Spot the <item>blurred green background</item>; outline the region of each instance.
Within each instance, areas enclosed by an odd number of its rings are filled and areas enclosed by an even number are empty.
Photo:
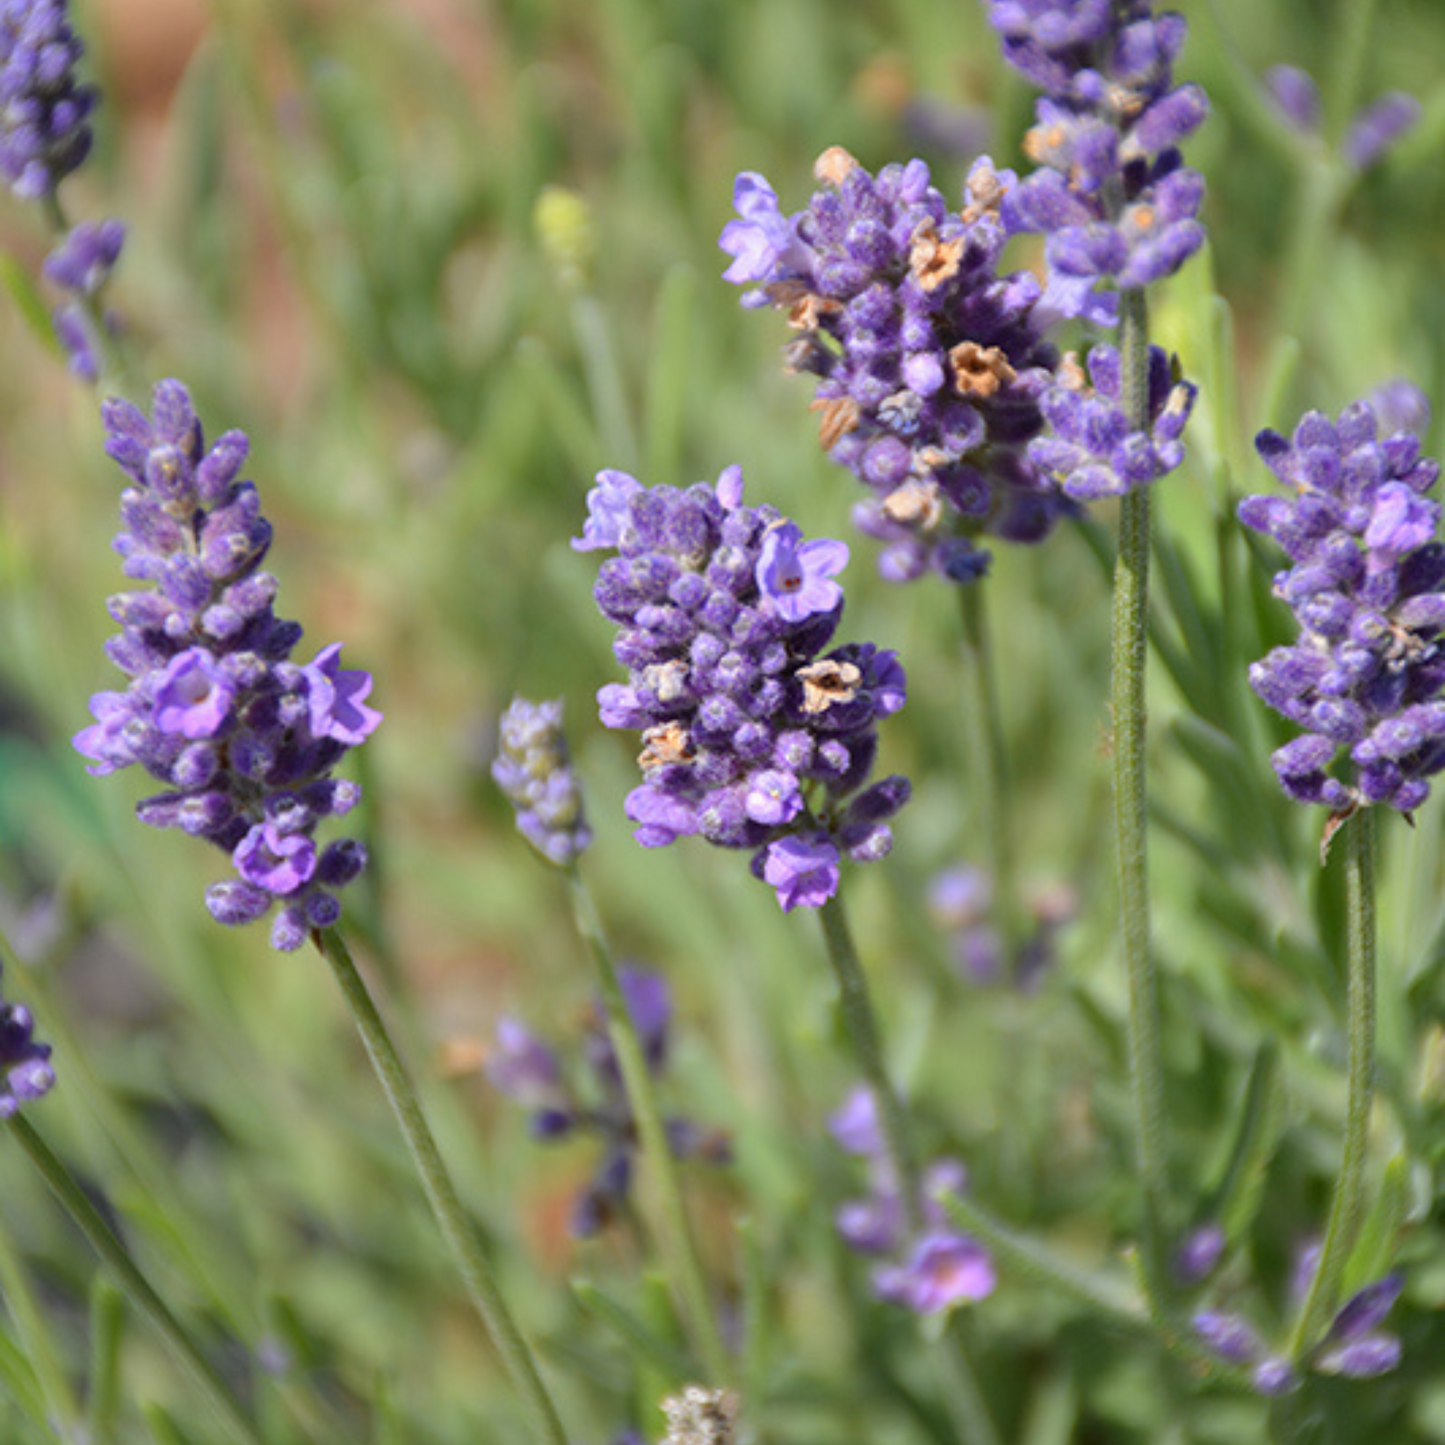
[[[785,917],[736,857],[690,845],[644,854],[621,818],[634,744],[598,728],[591,696],[617,672],[590,594],[595,562],[568,549],[598,467],[684,484],[741,461],[750,494],[853,546],[844,634],[899,649],[910,674],[910,706],[885,732],[884,763],[915,778],[893,858],[849,885],[898,1064],[933,1145],[961,1153],[990,1208],[1106,1264],[1133,1222],[1107,815],[1107,532],[1065,528],[1041,550],[997,549],[989,600],[1016,783],[1014,837],[1028,887],[1068,885],[1083,901],[1055,972],[1030,996],[961,981],[926,907],[929,878],[971,852],[978,830],[956,604],[940,584],[887,588],[847,520],[856,485],[819,452],[805,379],[780,374],[781,320],[740,310],[716,244],[739,169],[765,172],[788,211],[805,204],[816,154],[843,143],[869,168],[919,153],[950,195],[979,149],[1015,167],[1033,98],[1002,66],[978,4],[933,0],[390,0],[90,0],[73,8],[104,95],[95,160],[64,189],[73,217],[121,216],[131,231],[111,302],[125,319],[139,378],[183,378],[213,434],[242,426],[275,538],[280,611],[372,673],[387,723],[361,755],[375,868],[348,903],[352,931],[388,992],[466,1185],[502,1253],[505,1280],[596,1443],[647,1413],[664,1386],[568,1294],[570,1275],[597,1278],[672,1329],[625,1233],[576,1246],[564,1218],[592,1162],[584,1147],[538,1152],[475,1071],[475,1056],[504,1008],[564,1035],[591,992],[557,879],[527,853],[487,775],[497,714],[513,694],[564,695],[597,836],[590,873],[621,950],[669,973],[680,1005],[676,1106],[736,1135],[736,1166],[693,1177],[718,1277],[737,1293],[740,1213],[774,1292],[761,1414],[769,1439],[819,1444],[950,1439],[904,1329],[866,1305],[866,1273],[832,1239],[831,1212],[861,1184],[821,1127],[851,1082],[812,921]],[[284,1345],[291,1367],[258,1387],[268,1412],[298,1401],[328,1439],[511,1440],[520,1426],[455,1289],[318,961],[212,925],[201,896],[225,860],[130,817],[143,779],[89,780],[67,741],[116,675],[104,658],[118,474],[102,453],[94,403],[7,302],[0,308],[0,906],[8,929],[7,992],[32,1000],[58,1046],[60,1085],[38,1120],[120,1210],[156,1276],[220,1338]],[[1322,1217],[1341,1101],[1336,884],[1315,866],[1317,823],[1278,799],[1267,752],[1285,737],[1246,690],[1243,666],[1285,633],[1267,594],[1273,559],[1238,535],[1230,497],[1266,484],[1248,438],[1405,374],[1445,405],[1445,9],[1434,0],[1221,0],[1183,6],[1193,30],[1180,72],[1208,88],[1215,112],[1188,152],[1209,181],[1210,250],[1155,301],[1156,332],[1203,388],[1187,468],[1162,488],[1154,750],[1158,948],[1165,967],[1180,1196],[1202,1199],[1218,1177],[1250,1060],[1265,1037],[1281,1043],[1290,1080],[1260,1211],[1240,1225],[1239,1253],[1277,1294],[1292,1244]],[[1385,830],[1380,1158],[1408,1157],[1409,1363],[1385,1384],[1328,1396],[1335,1439],[1445,1440],[1439,1210],[1442,871],[1437,809]],[[1010,1281],[965,1324],[1011,1439],[1109,1441],[1253,1438],[1255,1402],[1197,1399],[1143,1345],[1099,1332],[1054,1298]],[[5,1339],[28,1350],[26,1293],[57,1343],[56,1379],[84,1374],[89,1257],[8,1159]],[[1422,100],[1420,125],[1363,178],[1283,130],[1259,83],[1279,62],[1320,77],[1335,138],[1352,108],[1391,88]],[[139,1327],[124,1339],[129,1418],[164,1410],[211,1439]],[[535,207],[547,186],[581,197],[591,228],[581,285],[539,239]],[[47,246],[37,218],[11,202],[0,209],[0,245],[33,274]],[[0,1405],[7,1440],[51,1439],[20,1401]]]

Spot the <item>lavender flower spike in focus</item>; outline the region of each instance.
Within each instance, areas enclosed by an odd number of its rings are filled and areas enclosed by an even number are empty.
[[[773,887],[783,909],[820,906],[836,893],[842,857],[864,862],[885,856],[893,839],[887,821],[907,800],[910,785],[898,775],[865,787],[877,750],[876,723],[904,704],[905,676],[894,654],[867,644],[848,644],[824,653],[842,615],[842,590],[833,579],[848,559],[841,541],[804,541],[797,527],[768,506],[743,506],[741,469],[731,466],[714,485],[646,488],[622,472],[602,472],[589,498],[589,518],[576,549],[616,551],[601,567],[594,594],[601,612],[619,627],[613,653],[631,671],[627,685],[610,684],[598,694],[604,725],[641,730],[644,782],[629,795],[625,808],[642,845],[655,848],[695,834],[723,847],[752,850],[754,872]]]
[[[1026,457],[1024,447],[1043,427],[1037,400],[1058,357],[1042,337],[1046,321],[1035,309],[1042,288],[1030,272],[997,273],[1007,235],[997,211],[1015,177],[982,158],[970,170],[962,209],[943,199],[922,160],[887,166],[874,177],[838,146],[821,155],[814,172],[824,184],[803,212],[784,217],[769,182],[751,171],[738,176],[733,197],[739,217],[725,225],[719,245],[734,258],[723,278],[746,287],[744,306],[770,305],[785,312],[798,334],[787,350],[790,369],[816,374],[821,444],[832,460],[854,473],[870,494],[853,512],[859,529],[885,544],[879,571],[892,582],[912,580],[930,571],[962,583],[980,577],[989,560],[976,541],[982,533],[1022,542],[1040,541],[1071,507]]]
[[[561,700],[534,703],[519,697],[509,706],[500,723],[500,752],[491,769],[494,779],[516,809],[518,829],[548,860],[560,866],[568,866],[584,851],[593,837],[584,817],[581,789],[571,764],[562,724]]]
[[[34,1022],[29,1010],[23,1006],[6,1003],[0,996],[0,1121],[10,1118],[25,1105],[43,1096],[53,1085],[55,1076],[49,1061],[51,1047],[34,1039]]]
[[[108,643],[108,654],[130,681],[125,691],[99,693],[90,700],[95,723],[75,736],[74,745],[97,777],[139,763],[164,789],[136,806],[141,821],[202,837],[229,854],[239,877],[212,885],[205,900],[214,919],[230,926],[255,921],[281,903],[271,931],[272,946],[289,951],[340,916],[335,891],[356,877],[367,861],[361,843],[344,837],[319,848],[313,833],[326,818],[350,812],[361,796],[358,785],[332,777],[336,764],[378,726],[382,716],[365,702],[372,686],[369,674],[340,668],[340,644],[330,644],[303,666],[289,660],[302,628],[273,614],[276,579],[260,569],[272,537],[253,483],[237,479],[249,446],[242,432],[226,432],[208,450],[186,388],[172,379],[156,386],[152,419],[124,401],[103,406],[108,452],[130,479],[121,499],[123,528],[115,542],[127,576],[152,586],[111,597],[107,608],[123,630]]]
[[[1441,505],[1425,495],[1438,477],[1438,462],[1421,456],[1417,436],[1404,429],[1382,439],[1373,407],[1361,401],[1347,408],[1335,423],[1316,411],[1304,416],[1290,441],[1273,431],[1262,432],[1255,445],[1291,496],[1251,496],[1240,503],[1240,520],[1277,541],[1295,565],[1275,576],[1274,591],[1292,607],[1302,631],[1297,644],[1276,649],[1250,669],[1250,685],[1266,703],[1306,731],[1274,754],[1274,767],[1286,794],[1300,802],[1322,804],[1341,816],[1379,802],[1409,814],[1431,791],[1428,779],[1445,767],[1445,648],[1445,548],[1437,538]]]

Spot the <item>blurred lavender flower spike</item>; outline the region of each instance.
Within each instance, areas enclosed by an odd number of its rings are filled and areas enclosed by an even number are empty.
[[[1306,71],[1292,65],[1276,65],[1267,71],[1264,78],[1266,87],[1277,111],[1292,128],[1303,134],[1314,134],[1318,132],[1321,120],[1321,103],[1318,88],[1314,80]]]
[[[871,1256],[892,1256],[894,1261],[875,1270],[872,1285],[879,1298],[921,1314],[939,1313],[956,1305],[986,1297],[996,1286],[996,1270],[984,1246],[951,1227],[939,1196],[964,1192],[968,1175],[963,1163],[951,1158],[936,1159],[926,1167],[921,1185],[922,1230],[910,1237],[902,1195],[883,1140],[873,1093],[860,1085],[828,1119],[829,1130],[842,1149],[867,1161],[869,1188],[865,1197],[845,1202],[835,1213],[835,1224],[844,1243],[855,1252]]]
[[[1421,115],[1421,105],[1413,96],[1400,92],[1389,92],[1361,110],[1354,118],[1342,142],[1342,152],[1346,160],[1358,170],[1363,171],[1377,163],[1391,147],[1417,124]]]
[[[125,238],[125,227],[117,220],[107,220],[100,222],[82,222],[73,227],[45,259],[42,269],[47,278],[60,288],[78,297],[89,297],[97,294],[109,278],[119,258]]]
[[[1024,149],[1040,168],[1005,196],[1001,217],[1010,232],[1038,232],[1046,235],[1049,279],[1041,309],[1108,325],[1117,312],[1114,298],[1096,289],[1105,280],[1120,290],[1146,287],[1172,274],[1203,245],[1204,233],[1196,218],[1205,190],[1200,174],[1184,167],[1178,146],[1208,115],[1208,100],[1198,85],[1173,86],[1172,69],[1188,33],[1184,18],[1172,12],[1154,16],[1148,0],[986,0],[990,22],[1003,40],[1003,57],[1043,92]]]
[[[281,903],[270,933],[274,948],[299,948],[311,931],[334,924],[341,909],[334,893],[357,876],[367,861],[361,843],[343,837],[319,849],[313,835],[323,819],[348,813],[361,797],[358,785],[331,776],[344,754],[374,731],[382,715],[364,702],[372,687],[369,673],[340,669],[340,644],[331,644],[302,666],[288,660],[302,633],[298,624],[277,618],[272,609],[277,582],[260,568],[272,538],[253,483],[238,479],[249,445],[242,432],[227,432],[208,449],[187,390],[173,379],[157,385],[151,419],[125,401],[108,401],[102,409],[109,453],[130,480],[121,498],[122,530],[115,542],[126,576],[153,586],[112,596],[107,608],[123,630],[107,644],[108,655],[131,680],[125,692],[103,692],[90,699],[95,723],[75,736],[74,745],[98,777],[138,763],[165,788],[136,806],[141,821],[200,836],[230,855],[239,876],[210,887],[206,903],[216,921],[233,926],[255,921]]]
[[[1422,437],[1430,426],[1431,408],[1429,400],[1420,388],[1406,378],[1394,378],[1375,389],[1368,399],[1376,414],[1381,430],[1388,435],[1403,430]]]
[[[908,800],[908,780],[895,775],[865,787],[877,750],[877,723],[903,706],[906,680],[895,655],[867,643],[843,645],[824,654],[843,610],[842,588],[833,580],[848,558],[840,541],[804,541],[797,527],[770,508],[743,505],[741,470],[732,466],[713,485],[644,488],[625,473],[603,472],[589,496],[589,519],[576,548],[618,552],[602,564],[594,594],[602,614],[619,626],[613,653],[631,673],[627,685],[606,685],[598,695],[604,725],[641,730],[643,783],[628,796],[626,810],[642,846],[657,847],[697,834],[720,846],[753,851],[753,872],[772,886],[783,909],[820,906],[836,893],[842,859],[870,862],[887,854],[893,838],[887,821]]]
[[[884,544],[879,570],[891,581],[909,581],[930,572],[961,583],[982,576],[988,561],[975,540],[984,533],[1019,542],[1038,542],[1070,508],[1028,462],[1023,445],[1041,429],[1037,398],[1057,358],[1034,311],[1041,289],[1030,272],[997,273],[1006,236],[998,206],[1015,179],[982,157],[970,168],[962,210],[943,199],[922,160],[869,173],[838,146],[819,157],[814,173],[823,184],[804,211],[785,217],[770,184],[754,172],[738,176],[733,197],[739,218],[724,226],[719,245],[734,258],[723,278],[747,287],[742,304],[780,309],[798,334],[787,350],[789,369],[816,375],[821,444],[832,460],[851,471],[869,492],[853,514],[858,528]]]
[[[74,72],[84,48],[70,27],[65,0],[0,0],[0,174],[17,198],[37,200],[53,195],[61,180],[81,165],[91,149],[92,135],[87,121],[98,100],[95,89],[77,84]]]
[[[534,703],[518,696],[503,715],[500,727],[500,752],[492,767],[493,778],[516,809],[518,829],[543,856],[558,866],[568,866],[585,850],[593,837],[584,816],[581,788],[571,763],[562,724],[561,700]]]
[[[1441,507],[1424,495],[1437,480],[1438,463],[1421,455],[1418,438],[1404,430],[1381,439],[1373,408],[1361,401],[1344,410],[1336,423],[1314,411],[1301,420],[1291,441],[1270,430],[1259,434],[1259,454],[1292,495],[1248,497],[1239,505],[1240,520],[1277,541],[1295,565],[1275,578],[1274,591],[1293,608],[1302,632],[1298,644],[1276,649],[1250,669],[1250,685],[1267,704],[1307,731],[1274,753],[1274,767],[1285,792],[1299,802],[1324,804],[1338,816],[1380,802],[1408,814],[1429,796],[1429,779],[1445,765],[1445,648],[1445,549],[1437,539]],[[1350,766],[1335,771],[1342,750]]]
[[[1190,1287],[1200,1284],[1213,1273],[1223,1254],[1226,1244],[1226,1237],[1221,1225],[1211,1221],[1197,1227],[1186,1236],[1175,1255],[1174,1272],[1179,1282]]]
[[[633,1177],[638,1134],[610,1038],[601,1002],[589,1010],[574,1066],[519,1021],[505,1016],[498,1021],[494,1045],[483,1067],[492,1086],[528,1111],[531,1135],[539,1141],[553,1141],[576,1135],[593,1135],[603,1147],[600,1160],[573,1203],[568,1227],[575,1238],[590,1238],[604,1229],[627,1203]],[[651,1072],[659,1076],[666,1068],[672,1009],[667,983],[660,975],[628,964],[619,969],[619,982]],[[731,1155],[726,1135],[679,1116],[663,1121],[673,1157],[725,1164]]]
[[[1357,1378],[1370,1378],[1389,1372],[1398,1366],[1403,1355],[1399,1338],[1379,1329],[1393,1308],[1403,1289],[1403,1275],[1394,1273],[1361,1289],[1338,1312],[1313,1363],[1319,1372]]]
[[[8,1119],[26,1105],[43,1096],[56,1081],[50,1061],[51,1047],[34,1039],[34,1019],[25,1006],[6,1003],[0,996],[0,1120]]]

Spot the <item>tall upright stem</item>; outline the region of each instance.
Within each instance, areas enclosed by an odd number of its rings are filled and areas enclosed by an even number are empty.
[[[697,1246],[684,1203],[676,1165],[668,1139],[655,1087],[593,899],[574,863],[567,871],[575,919],[593,957],[604,1002],[611,1041],[616,1054],[645,1157],[650,1168],[663,1225],[664,1250],[702,1362],[714,1385],[728,1384],[733,1372],[708,1292]]]
[[[1297,1362],[1307,1355],[1337,1305],[1342,1275],[1364,1214],[1364,1178],[1375,1069],[1376,934],[1374,861],[1375,833],[1373,808],[1364,808],[1346,823],[1345,879],[1347,915],[1347,1031],[1348,1035],[1347,1108],[1342,1157],[1319,1263],[1291,1340],[1291,1355]]]
[[[848,1037],[866,1081],[876,1100],[888,1156],[902,1195],[911,1233],[918,1233],[923,1223],[920,1178],[907,1112],[893,1084],[883,1054],[880,1035],[867,983],[839,893],[823,904],[820,913],[827,950],[840,991],[840,1005]],[[998,1439],[963,1341],[955,1332],[949,1349],[941,1341],[936,1352],[942,1381],[964,1445],[998,1445]]]
[[[997,911],[1004,925],[1005,943],[1011,947],[1016,941],[1012,927],[1020,901],[1016,895],[1008,759],[988,623],[985,585],[980,581],[959,587],[966,665],[965,683],[969,691],[969,740],[975,765],[970,771],[970,784],[993,883]]]
[[[9,1131],[28,1155],[34,1166],[131,1302],[150,1320],[165,1342],[226,1423],[232,1436],[246,1445],[262,1445],[262,1435],[233,1392],[141,1272],[122,1243],[58,1157],[21,1113],[8,1120]]]
[[[332,927],[312,936],[331,967],[414,1162],[428,1203],[471,1299],[527,1411],[535,1438],[544,1445],[568,1445],[557,1410],[543,1381],[534,1354],[507,1307],[479,1237],[460,1200],[417,1097],[383,1021],[340,933]]]
[[[1152,1300],[1156,1303],[1168,1294],[1167,1239],[1168,1199],[1166,1136],[1157,975],[1151,953],[1147,849],[1146,708],[1148,592],[1150,551],[1150,493],[1142,486],[1127,493],[1121,503],[1114,584],[1112,646],[1113,784],[1121,933],[1128,988],[1128,1045],[1136,1156],[1143,1192],[1144,1214],[1143,1260]],[[1123,403],[1131,430],[1148,431],[1148,305],[1142,289],[1120,293],[1120,330]]]

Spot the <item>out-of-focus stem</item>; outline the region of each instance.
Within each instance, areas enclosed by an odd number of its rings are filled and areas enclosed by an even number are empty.
[[[665,1253],[703,1364],[716,1387],[731,1382],[732,1369],[709,1295],[697,1245],[684,1203],[675,1159],[670,1146],[655,1087],[633,1019],[627,1006],[611,951],[591,895],[575,863],[567,871],[576,925],[593,956],[604,1003],[610,1036],[641,1141],[643,1153],[649,1165],[662,1218]]]
[[[143,1275],[124,1246],[64,1165],[21,1113],[8,1120],[9,1131],[25,1151],[43,1179],[85,1237],[131,1302],[147,1317],[229,1427],[232,1436],[246,1445],[264,1445],[261,1433],[228,1386]]]
[[[1347,914],[1347,1007],[1348,1019],[1347,1110],[1342,1156],[1320,1260],[1291,1340],[1291,1356],[1298,1362],[1317,1344],[1317,1337],[1336,1307],[1342,1275],[1364,1214],[1364,1175],[1375,1072],[1375,1001],[1376,945],[1374,861],[1375,833],[1373,808],[1364,808],[1346,823],[1345,879]]]
[[[333,928],[314,933],[313,939],[331,967],[414,1162],[428,1202],[473,1305],[482,1320],[529,1415],[534,1435],[544,1445],[568,1445],[561,1421],[541,1374],[533,1351],[506,1304],[481,1241],[464,1208],[438,1148],[418,1098],[376,1006],[339,932]]]

